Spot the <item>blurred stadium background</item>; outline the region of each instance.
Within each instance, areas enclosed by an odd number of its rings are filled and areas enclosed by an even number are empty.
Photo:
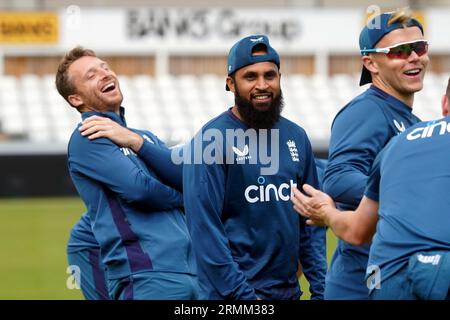
[[[0,299],[81,299],[81,292],[65,288],[67,279],[65,249],[69,231],[84,209],[73,188],[65,165],[67,140],[80,117],[58,94],[54,86],[54,76],[58,62],[66,51],[77,45],[91,48],[109,62],[120,78],[129,126],[149,129],[171,145],[185,141],[209,119],[225,110],[233,101],[232,95],[224,91],[227,51],[239,37],[256,33],[267,33],[281,56],[282,87],[285,98],[285,116],[304,127],[310,136],[316,156],[326,157],[331,122],[337,111],[352,97],[366,88],[358,87],[360,68],[358,49],[358,34],[368,15],[408,5],[424,24],[430,45],[430,63],[423,90],[415,96],[415,113],[425,120],[440,117],[440,99],[448,79],[450,66],[450,41],[447,33],[450,28],[450,0],[355,1],[351,0],[229,0],[225,3],[205,0],[110,1],[2,0],[0,6],[0,256]],[[329,255],[335,247],[335,238],[330,235],[328,241]]]

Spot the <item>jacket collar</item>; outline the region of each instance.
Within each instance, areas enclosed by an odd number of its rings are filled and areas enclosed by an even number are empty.
[[[369,89],[370,90],[376,95],[380,96],[381,97],[385,100],[391,105],[395,107],[397,109],[401,111],[407,111],[408,113],[412,113],[412,107],[409,106],[402,101],[393,96],[389,94],[377,87],[373,85],[371,85]]]
[[[114,121],[126,127],[126,121],[124,115],[126,110],[122,107],[120,107],[119,111],[119,115],[116,113],[111,111],[105,112],[90,111],[84,112],[81,114],[82,120],[84,120],[89,117],[95,115],[109,118]]]

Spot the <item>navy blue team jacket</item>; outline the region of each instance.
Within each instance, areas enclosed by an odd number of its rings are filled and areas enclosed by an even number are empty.
[[[412,113],[412,109],[403,102],[372,85],[364,92],[355,98],[339,111],[332,124],[328,163],[324,173],[323,184],[323,190],[335,200],[338,207],[343,210],[355,210],[362,198],[372,165],[377,155],[389,141],[393,137],[402,132],[407,128],[421,120]],[[327,276],[327,283],[332,282],[354,288],[365,294],[367,289],[364,277],[370,245],[354,246],[340,240],[330,266],[330,270]],[[345,273],[346,281],[342,277],[342,270],[349,269],[345,264],[351,264],[353,269],[358,269],[357,273],[353,274]],[[346,299],[345,295],[333,298]],[[355,277],[353,283],[348,279]],[[343,262],[346,258],[348,262]]]
[[[370,252],[368,266],[375,266],[380,269],[379,279],[382,283],[407,266],[409,257],[418,252],[431,254],[436,251],[450,252],[450,200],[448,196],[450,185],[449,165],[450,133],[450,116],[439,120],[419,123],[411,127],[391,141],[375,160],[365,193],[367,197],[379,203],[379,219]],[[440,280],[433,280],[446,285],[446,292],[450,283],[450,274],[446,273]],[[434,285],[431,280],[426,285],[429,289]],[[431,261],[424,261],[425,264],[432,264]]]
[[[314,159],[309,140],[304,130],[285,118],[281,118],[273,128],[279,130],[279,150],[273,151],[279,153],[279,171],[272,175],[262,175],[260,169],[264,166],[258,157],[258,163],[251,164],[249,157],[256,157],[248,150],[252,148],[247,144],[227,143],[226,131],[237,129],[246,130],[250,128],[233,115],[230,109],[206,124],[192,141],[189,152],[191,159],[185,160],[183,170],[183,191],[188,226],[191,234],[198,265],[200,285],[209,299],[298,299],[301,295],[296,273],[298,261],[302,263],[303,271],[311,285],[312,299],[319,299],[323,297],[326,268],[326,245],[324,228],[306,226],[303,219],[294,211],[290,200],[292,186],[307,183],[317,187],[318,183]],[[216,155],[223,163],[194,162],[193,150],[208,153],[214,146],[218,148]],[[224,138],[210,142],[207,134],[220,132]],[[226,164],[227,154],[234,162]],[[194,142],[200,139],[204,140],[199,146]],[[257,140],[260,147],[262,140]]]
[[[157,271],[196,274],[195,260],[192,253],[191,239],[186,226],[185,216],[182,210],[183,204],[182,193],[163,183],[156,173],[144,162],[146,157],[139,157],[129,148],[120,148],[108,139],[102,138],[91,140],[82,136],[77,128],[72,135],[68,147],[68,164],[71,177],[76,188],[86,206],[93,233],[100,246],[102,261],[107,266],[107,278],[116,279],[135,273],[146,271]],[[146,154],[150,144],[164,145],[161,141],[149,131],[130,129],[143,136],[144,143],[138,154]],[[126,127],[126,123],[123,115],[124,111],[122,107],[120,116],[113,112],[87,112],[82,114],[83,119],[93,115],[107,117]]]

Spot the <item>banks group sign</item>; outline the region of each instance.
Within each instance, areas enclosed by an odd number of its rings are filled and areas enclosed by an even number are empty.
[[[215,39],[236,39],[251,34],[267,34],[273,39],[284,41],[294,41],[300,38],[302,31],[301,22],[296,15],[288,11],[281,11],[276,14],[252,10],[238,11],[230,9],[148,9],[144,10],[127,10],[126,14],[127,24],[126,28],[130,39],[150,40],[157,39],[168,41],[175,40],[201,41]]]
[[[65,24],[63,45],[68,48],[81,42],[84,46],[111,51],[125,51],[129,52],[165,50],[169,52],[178,52],[186,54],[206,52],[223,54],[237,39],[252,34],[268,34],[273,45],[283,52],[315,52],[324,48],[342,48],[349,51],[357,50],[357,40],[362,21],[362,14],[356,10],[326,10],[275,8],[240,8],[236,9],[222,8],[129,8],[100,10],[90,9],[78,9],[78,19],[73,20],[73,16],[60,20]],[[64,11],[63,16],[68,14]]]

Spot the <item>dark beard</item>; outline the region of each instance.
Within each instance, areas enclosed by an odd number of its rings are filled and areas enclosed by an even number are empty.
[[[252,102],[241,96],[237,87],[235,89],[235,103],[237,107],[239,113],[242,118],[243,122],[253,129],[271,129],[279,119],[281,113],[284,106],[284,102],[281,90],[280,89],[280,94],[275,97],[274,98],[267,109],[263,111],[261,111],[255,108]]]

